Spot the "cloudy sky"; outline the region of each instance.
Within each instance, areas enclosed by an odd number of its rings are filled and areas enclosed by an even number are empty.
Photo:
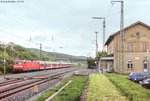
[[[11,41],[29,48],[40,48],[36,43],[42,43],[43,50],[50,51],[54,51],[58,52],[63,53],[79,56],[86,56],[90,52],[93,57],[95,53],[95,45],[93,44],[95,39],[95,31],[99,32],[98,34],[98,38],[99,50],[102,50],[102,20],[91,19],[94,17],[106,17],[106,40],[109,35],[119,30],[120,16],[120,4],[118,3],[111,5],[110,0],[0,0],[0,41],[5,43]],[[147,24],[150,24],[150,9],[149,11],[150,4],[150,0],[124,0],[124,10],[125,14],[124,18],[125,26],[127,26],[137,21],[141,21]]]

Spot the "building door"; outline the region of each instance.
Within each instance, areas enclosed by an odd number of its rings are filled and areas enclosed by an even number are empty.
[[[143,62],[143,70],[144,72],[148,72],[148,62],[149,61],[145,60]]]

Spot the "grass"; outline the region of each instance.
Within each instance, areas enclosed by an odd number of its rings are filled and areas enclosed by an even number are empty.
[[[129,80],[128,80],[126,75],[112,74],[100,74],[94,73],[90,75],[89,80],[90,78],[89,87],[87,93],[87,100],[85,101],[150,101],[150,90],[148,90],[140,86],[140,85]],[[70,80],[72,80],[72,82],[55,97],[51,100],[54,101],[78,101],[81,94],[84,88],[86,82],[88,78],[87,76],[73,76],[73,77],[62,80],[62,82],[57,86],[50,90],[45,91],[36,101],[43,101],[57,91]]]
[[[105,75],[101,74],[92,74],[90,75],[90,79],[89,88],[87,94],[87,100],[85,101],[127,101],[125,97],[121,95],[119,91],[116,90],[116,88],[109,80]]]
[[[65,88],[56,96],[50,101],[78,101],[83,89],[84,89],[84,87],[88,78],[87,76],[73,76],[73,77],[66,79],[62,80],[61,84],[57,86],[50,90],[45,91],[42,95],[41,97],[40,95],[39,99],[38,97],[36,101],[43,101],[49,97],[50,96],[57,91],[70,80],[72,80],[72,82]]]
[[[62,80],[62,81],[59,85],[54,87],[53,89],[47,90],[40,96],[34,101],[43,101],[53,94],[54,93],[56,92],[64,85],[70,80],[67,79],[66,79]]]
[[[118,90],[119,91],[120,91],[122,95],[126,96],[129,100],[130,101],[150,101],[150,91],[146,89],[145,89],[138,84],[131,81],[127,79],[127,76],[115,74],[106,74],[106,75],[112,83],[113,84],[115,85]]]

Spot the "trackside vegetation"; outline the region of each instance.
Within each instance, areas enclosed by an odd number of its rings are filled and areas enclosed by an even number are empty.
[[[95,74],[91,74],[89,78],[90,82],[89,81],[89,86],[87,94],[87,100],[85,101],[129,101],[125,98],[127,97],[122,96],[121,94],[116,88],[109,80],[106,76],[102,74],[98,74],[94,73]]]
[[[89,75],[89,83],[88,88],[86,94],[86,101],[150,101],[150,93],[149,89],[146,89],[140,86],[140,85],[129,80],[128,81],[127,75],[113,74],[102,74],[94,73]],[[36,101],[43,101],[46,99],[61,88],[64,85],[69,81],[72,80],[72,82],[55,97],[51,100],[54,101],[79,101],[79,98],[83,90],[85,85],[88,78],[87,76],[73,76],[73,77],[62,80],[62,82],[57,86],[50,90],[45,91]]]
[[[27,48],[21,46],[11,42],[4,45],[4,43],[0,42],[0,75],[3,74],[4,60],[5,60],[6,71],[6,75],[7,74],[13,73],[13,61],[16,60],[20,59],[23,60],[40,60],[40,51],[39,49]],[[81,63],[81,62],[85,64],[86,63],[85,59],[87,58],[83,57],[79,57],[65,54],[61,53],[55,53],[56,57],[54,57],[54,53],[52,52],[50,52],[42,51],[42,55],[41,60],[44,61],[56,61],[56,58],[61,58],[59,57],[64,58],[71,59],[73,63],[74,62]],[[77,64],[77,66],[81,66],[81,64]],[[4,51],[5,49],[5,53]],[[5,56],[5,59],[4,58]]]
[[[56,92],[64,85],[69,81],[71,80],[72,82],[66,87],[56,96],[50,101],[78,101],[83,90],[85,85],[88,78],[87,76],[73,76],[73,77],[62,80],[62,82],[57,86],[52,89],[46,91],[39,97],[34,101],[43,101],[49,97],[54,93]]]
[[[27,49],[18,45],[15,44],[11,42],[7,44],[3,45],[2,41],[1,43],[0,41],[0,75],[3,71],[3,67],[4,63],[3,61],[5,56],[6,73],[12,73],[12,66],[13,60],[20,59],[32,59],[30,58],[34,59],[38,59],[38,56],[33,53],[32,53]],[[5,54],[4,52],[5,49]]]
[[[96,54],[96,58],[93,58],[89,56],[86,61],[87,61],[88,68],[91,69],[95,69],[96,67],[96,63],[100,57],[103,57],[107,55],[107,52],[105,51],[100,51]]]
[[[112,83],[112,84],[116,86],[117,90],[121,92],[122,95],[126,96],[129,100],[130,101],[150,101],[150,91],[142,87],[138,84],[131,81],[126,78],[128,77],[124,75],[114,74],[106,74],[106,75],[108,78]]]

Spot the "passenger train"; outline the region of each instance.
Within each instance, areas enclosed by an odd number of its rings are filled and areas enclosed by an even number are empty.
[[[37,70],[50,69],[59,68],[63,68],[72,67],[72,64],[68,62],[53,62],[43,61],[39,61],[25,60],[15,60],[13,63],[13,70],[16,71],[28,71]]]

